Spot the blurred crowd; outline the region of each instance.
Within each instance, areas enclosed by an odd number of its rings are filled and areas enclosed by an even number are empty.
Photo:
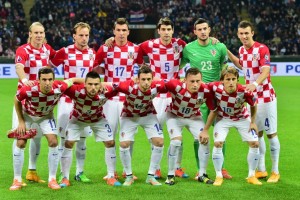
[[[113,35],[112,28],[114,20],[119,17],[125,17],[129,20],[130,24],[156,24],[159,18],[169,16],[175,25],[175,30],[174,37],[179,37],[188,42],[192,41],[196,39],[193,33],[193,23],[200,17],[209,19],[212,29],[211,36],[215,37],[225,44],[236,55],[240,44],[236,34],[237,27],[242,15],[242,7],[249,11],[248,15],[256,27],[256,39],[259,41],[268,45],[272,55],[299,55],[300,47],[300,25],[299,21],[300,5],[294,1],[277,1],[267,0],[263,1],[249,0],[240,1],[186,0],[137,0],[135,1],[123,0],[37,0],[30,11],[30,22],[39,21],[46,27],[46,37],[49,44],[56,50],[73,43],[72,32],[72,28],[77,22],[81,21],[89,23],[92,28],[90,38],[90,46],[97,50],[104,42],[109,37]],[[14,57],[16,48],[21,44],[26,43],[28,35],[28,25],[25,19],[25,15],[21,1],[26,0],[0,0],[0,56]]]

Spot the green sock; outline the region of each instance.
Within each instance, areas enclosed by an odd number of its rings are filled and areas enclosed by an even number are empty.
[[[200,167],[199,164],[198,152],[199,146],[199,141],[197,140],[198,141],[194,141],[194,150],[195,156],[197,167],[198,171]]]

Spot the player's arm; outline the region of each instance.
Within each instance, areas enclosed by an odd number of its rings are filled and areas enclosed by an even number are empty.
[[[15,67],[17,76],[18,76],[22,83],[27,86],[33,86],[34,82],[35,81],[31,81],[26,78],[26,75],[24,69],[24,65],[19,63],[17,63]]]
[[[227,49],[227,53],[228,57],[231,61],[231,63],[232,61],[234,65],[240,69],[242,69],[242,66],[240,65],[238,57],[237,57],[233,54],[232,53],[232,52]]]
[[[254,131],[257,133],[258,133],[258,129],[256,123],[255,124],[256,118],[257,108],[256,103],[255,105],[250,107],[251,115],[251,120],[249,132],[253,130]]]
[[[105,45],[110,48],[113,46],[114,41],[114,37],[111,37],[106,40],[105,41]]]
[[[201,144],[207,144],[209,141],[209,129],[210,127],[213,123],[217,115],[217,109],[213,110],[211,110],[209,114],[208,118],[203,130],[199,135],[199,140]]]
[[[64,64],[66,52],[65,54],[65,49],[64,47],[59,50],[57,52],[53,57],[54,58],[51,58],[49,63],[50,63],[52,67],[57,67],[61,64]]]
[[[22,135],[25,134],[26,128],[25,121],[22,110],[22,106],[21,101],[19,101],[16,97],[14,101],[15,109],[17,114],[18,120],[19,124],[18,122],[17,133],[18,133]]]
[[[182,69],[188,62],[189,64],[189,60],[187,54],[188,56],[188,52],[186,48],[187,47],[184,47],[183,51],[182,60],[181,58],[179,69]]]
[[[68,85],[68,89],[70,87],[75,83],[76,83],[80,84],[85,82],[85,79],[83,78],[69,78],[71,79],[67,79],[63,81]]]
[[[269,66],[266,65],[262,67],[262,71],[258,78],[257,77],[256,81],[250,84],[246,85],[246,90],[249,91],[253,92],[256,88],[259,85],[269,76],[270,70],[270,66]]]

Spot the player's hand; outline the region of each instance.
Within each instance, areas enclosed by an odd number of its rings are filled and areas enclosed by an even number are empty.
[[[209,140],[209,136],[208,131],[204,130],[199,134],[199,139],[200,143],[206,145],[204,144],[208,144]]]
[[[23,82],[22,83],[26,86],[33,86],[34,85],[34,81],[28,80]]]
[[[105,41],[105,45],[110,48],[113,46],[114,38],[115,37],[111,37],[109,38]]]
[[[258,129],[256,123],[252,122],[250,124],[249,132],[251,132],[252,134],[256,133],[254,134],[258,135]]]
[[[17,133],[23,136],[24,135],[26,131],[26,127],[24,122],[20,123],[19,124],[16,130],[17,130]]]
[[[246,91],[248,91],[253,92],[256,88],[257,87],[253,84],[247,84],[246,87]]]
[[[212,40],[212,45],[214,45],[220,43],[220,41],[216,38],[212,37],[208,37]]]

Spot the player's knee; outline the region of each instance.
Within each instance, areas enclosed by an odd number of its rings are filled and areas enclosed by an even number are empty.
[[[214,146],[217,148],[222,148],[223,147],[223,143],[225,142],[217,141],[219,142],[214,142]]]
[[[271,133],[273,134],[269,134],[267,135],[268,139],[271,139],[277,136],[277,133]]]
[[[106,148],[110,148],[115,146],[115,141],[113,140],[109,140],[111,141],[105,141],[104,143]]]
[[[25,148],[26,146],[27,140],[17,140],[16,146],[19,148]]]
[[[123,141],[125,142],[120,142],[120,147],[124,148],[128,148],[129,147],[131,142],[129,141]]]
[[[258,148],[259,146],[259,142],[257,141],[251,141],[250,143],[249,141],[249,146],[252,148]]]
[[[64,146],[67,148],[72,149],[73,147],[75,142],[73,141],[66,140]]]
[[[259,131],[258,136],[259,137],[263,137],[263,131]]]
[[[152,138],[152,144],[155,146],[159,147],[163,147],[164,143],[163,138]]]

